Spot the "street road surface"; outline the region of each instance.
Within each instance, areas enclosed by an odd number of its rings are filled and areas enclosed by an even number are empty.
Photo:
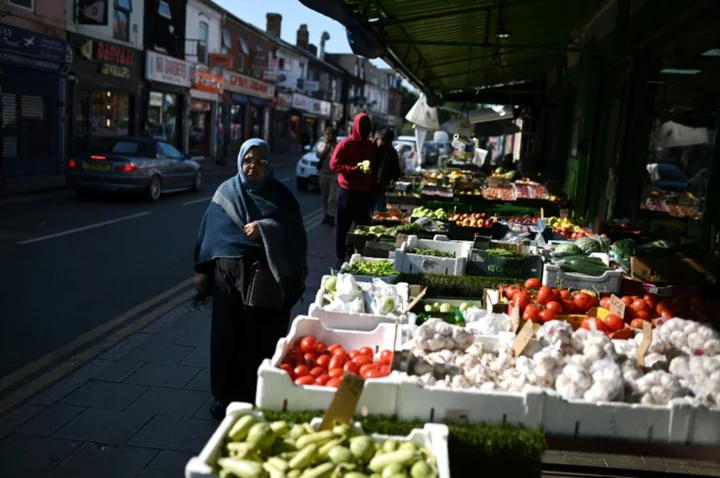
[[[104,196],[84,200],[78,199],[71,190],[33,197],[0,199],[0,269],[3,273],[0,291],[0,378],[60,347],[87,332],[191,277],[194,243],[199,224],[214,191],[233,172],[207,173],[203,192],[165,195],[156,203],[125,197]],[[317,227],[321,219],[319,194],[312,192],[301,193],[295,189],[295,163],[275,166],[275,175],[297,195],[308,228]]]

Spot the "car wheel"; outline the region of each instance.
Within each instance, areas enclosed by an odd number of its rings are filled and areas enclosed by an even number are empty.
[[[299,191],[307,191],[308,189],[308,183],[306,179],[297,177],[299,178],[296,178],[296,186]]]
[[[196,192],[200,192],[202,190],[203,180],[203,175],[202,170],[197,170],[193,178],[193,181],[192,190]]]
[[[151,179],[147,191],[147,198],[152,201],[157,201],[162,194],[162,182],[160,176],[154,175]]]

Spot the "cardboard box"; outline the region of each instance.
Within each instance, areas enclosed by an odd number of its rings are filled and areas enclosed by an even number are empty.
[[[631,267],[631,277],[658,285],[679,284],[703,284],[716,282],[716,272],[710,264],[702,265],[695,260],[680,253],[670,252],[666,254],[635,256],[631,257],[630,263]]]

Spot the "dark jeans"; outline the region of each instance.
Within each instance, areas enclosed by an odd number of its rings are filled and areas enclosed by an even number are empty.
[[[374,200],[374,211],[381,212],[387,212],[387,199],[386,190],[382,189],[375,192],[373,202]]]
[[[357,191],[351,191],[338,187],[337,197],[338,197],[336,224],[336,252],[338,261],[344,261],[348,253],[348,248],[346,245],[346,237],[353,223],[357,226],[371,224],[371,218],[373,202],[373,194]]]

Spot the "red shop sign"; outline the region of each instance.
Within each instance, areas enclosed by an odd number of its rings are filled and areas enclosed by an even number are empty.
[[[228,74],[227,77],[228,82],[231,86],[250,92],[256,92],[266,97],[274,96],[273,86],[264,82],[247,76],[235,74]]]
[[[134,66],[134,53],[132,49],[120,46],[97,41],[96,44],[96,58],[102,61],[127,66]]]

